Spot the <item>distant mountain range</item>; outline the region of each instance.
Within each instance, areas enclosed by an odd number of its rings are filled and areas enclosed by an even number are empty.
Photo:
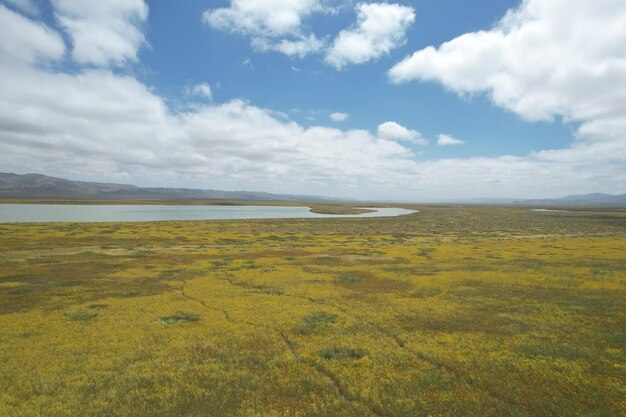
[[[0,173],[0,199],[65,199],[88,200],[199,200],[226,201],[278,201],[301,202],[329,202],[335,200],[330,198],[315,196],[274,194],[261,192],[209,190],[180,188],[148,188],[125,184],[105,183],[74,181],[38,174],[26,174]]]
[[[626,194],[616,195],[597,193],[585,194],[572,195],[560,198],[538,199],[523,199],[501,198],[482,198],[460,199],[452,199],[444,201],[440,201],[440,203],[457,204],[482,205],[495,205],[541,207],[543,206],[550,207],[587,207],[591,208],[596,207],[605,207],[609,208],[614,207],[626,207]]]
[[[260,192],[211,190],[179,188],[149,188],[125,184],[74,181],[38,174],[28,174],[0,173],[0,199],[58,199],[85,200],[160,200],[183,201],[187,200],[222,201],[260,201],[311,202],[357,202],[355,200],[303,195],[275,194]],[[626,207],[626,194],[616,195],[593,193],[592,194],[574,195],[552,199],[507,199],[491,198],[469,199],[452,199],[438,202],[446,204],[518,205],[522,206],[545,207]]]
[[[517,201],[513,202],[516,204],[532,206],[570,206],[593,207],[626,207],[626,194],[615,195],[599,193],[592,193],[590,194],[586,194],[572,195],[555,199],[534,199]]]

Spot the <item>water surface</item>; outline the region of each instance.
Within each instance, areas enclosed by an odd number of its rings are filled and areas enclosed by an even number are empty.
[[[236,206],[214,205],[72,205],[50,204],[0,204],[0,222],[129,222],[152,221],[185,220],[261,219],[286,218],[327,218],[350,217],[390,217],[416,212],[412,210],[396,208],[372,208],[377,211],[355,215],[331,215],[314,213],[310,212],[308,207],[286,206]]]

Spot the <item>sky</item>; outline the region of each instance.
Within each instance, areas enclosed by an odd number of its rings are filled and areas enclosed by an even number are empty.
[[[593,192],[626,193],[626,3],[622,0],[475,0],[367,1],[331,0],[0,0],[0,161],[0,172],[36,172],[75,180],[131,183],[135,185],[259,191],[377,200],[424,201],[471,198],[541,198]]]

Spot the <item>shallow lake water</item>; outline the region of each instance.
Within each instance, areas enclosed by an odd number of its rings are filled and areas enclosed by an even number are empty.
[[[0,223],[13,222],[129,222],[152,221],[193,220],[257,219],[290,218],[330,218],[353,217],[388,217],[409,214],[416,211],[398,208],[371,208],[377,211],[358,215],[333,215],[319,214],[310,212],[308,207],[286,206],[238,206],[216,205],[76,205],[54,204],[0,204]]]

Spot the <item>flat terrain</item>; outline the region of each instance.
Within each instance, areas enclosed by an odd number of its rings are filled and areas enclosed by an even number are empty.
[[[0,224],[0,415],[5,416],[456,416],[626,416],[626,212],[532,212],[525,208],[419,207],[420,213],[390,218],[71,224]]]

